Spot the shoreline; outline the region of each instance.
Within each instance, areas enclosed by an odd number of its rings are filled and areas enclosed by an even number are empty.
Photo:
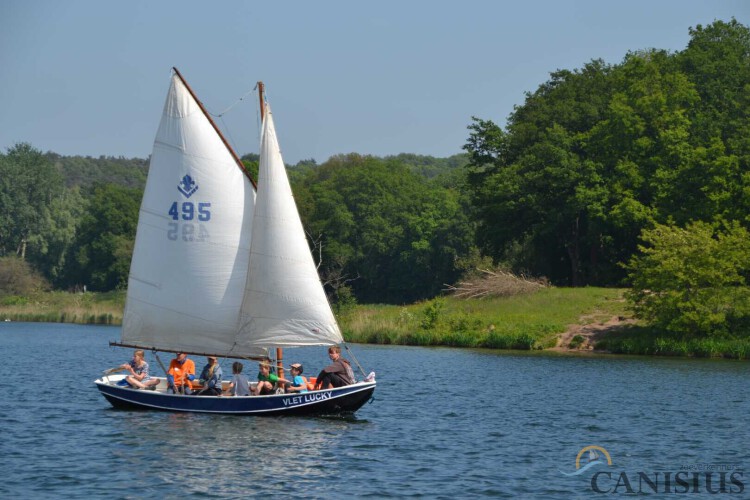
[[[566,331],[557,334],[552,347],[523,349],[458,345],[448,342],[442,343],[438,342],[425,344],[387,341],[383,342],[351,339],[346,342],[377,345],[387,344],[420,347],[488,348],[500,351],[514,352],[545,353],[560,355],[581,356],[589,355],[632,356],[750,360],[750,341],[746,339],[701,339],[658,337],[647,331],[628,332],[629,328],[638,326],[638,321],[632,317],[614,314],[598,308],[591,312],[580,316],[578,322],[568,324]],[[9,322],[49,323],[109,326],[120,326],[122,320],[117,314],[96,312],[100,314],[21,314],[14,318],[12,314],[0,313],[0,323]],[[595,345],[602,341],[607,347],[596,349]]]
[[[616,315],[611,317],[605,322],[596,322],[570,324],[565,332],[560,335],[555,346],[543,350],[562,353],[574,353],[579,354],[583,353],[612,354],[611,351],[593,348],[595,344],[604,337],[615,333],[627,326],[633,325],[637,323],[636,319]],[[578,346],[571,347],[571,343],[576,335],[582,338]],[[581,317],[582,321],[590,320],[594,319],[594,315],[586,315]]]

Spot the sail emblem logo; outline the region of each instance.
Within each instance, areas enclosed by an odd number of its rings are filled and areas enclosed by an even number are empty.
[[[576,471],[572,473],[567,473],[560,471],[564,476],[577,476],[598,465],[605,465],[612,466],[613,463],[609,453],[606,449],[600,446],[592,445],[584,447],[580,450],[576,458]]]
[[[182,179],[178,187],[179,192],[183,194],[187,199],[199,189],[196,183],[190,175],[185,175]]]

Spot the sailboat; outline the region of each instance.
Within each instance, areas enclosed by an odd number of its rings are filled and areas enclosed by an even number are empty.
[[[178,70],[174,67],[171,82],[154,145],[140,213],[130,272],[120,341],[110,345],[162,352],[177,352],[230,359],[263,360],[276,348],[277,370],[283,375],[283,347],[339,345],[344,340],[319,279],[287,177],[270,108],[259,81],[262,125],[258,180],[256,184]],[[373,373],[351,385],[293,394],[276,394],[261,396],[186,396],[169,392],[166,377],[160,378],[155,390],[142,390],[122,385],[126,375],[106,373],[94,382],[104,397],[116,408],[251,415],[304,415],[353,413],[372,398],[376,385]]]

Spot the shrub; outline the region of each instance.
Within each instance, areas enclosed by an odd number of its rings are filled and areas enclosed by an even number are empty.
[[[31,266],[24,260],[17,257],[10,256],[0,258],[0,295],[29,295],[40,291],[47,290],[51,287],[42,276],[31,268]]]
[[[426,330],[432,329],[436,326],[440,319],[445,305],[445,301],[439,298],[432,300],[423,311],[424,316],[421,323],[421,327]]]
[[[569,348],[574,349],[578,348],[583,343],[584,339],[584,337],[580,335],[575,335],[571,340],[569,343]]]
[[[720,337],[746,328],[750,321],[750,292],[745,279],[750,271],[750,235],[738,222],[726,223],[718,230],[705,222],[693,222],[685,228],[661,225],[643,232],[642,237],[645,244],[639,247],[640,254],[633,257],[627,266],[633,287],[626,295],[636,316],[665,331],[700,337]]]

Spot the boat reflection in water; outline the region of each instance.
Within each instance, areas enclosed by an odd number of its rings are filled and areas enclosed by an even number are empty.
[[[120,464],[118,474],[127,477],[137,477],[145,470],[149,470],[150,481],[176,484],[194,493],[242,497],[256,491],[271,492],[277,488],[281,494],[292,482],[296,491],[304,492],[304,484],[316,484],[330,476],[332,470],[346,470],[348,458],[338,452],[341,437],[351,428],[353,416],[346,419],[327,419],[324,426],[316,419],[240,419],[229,416],[208,416],[180,413],[164,413],[156,426],[154,417],[149,418],[151,425],[143,426],[142,412],[122,412],[116,421],[113,439],[118,453],[114,460]],[[370,425],[367,421],[359,420],[360,425]],[[167,468],[162,464],[173,464]]]

